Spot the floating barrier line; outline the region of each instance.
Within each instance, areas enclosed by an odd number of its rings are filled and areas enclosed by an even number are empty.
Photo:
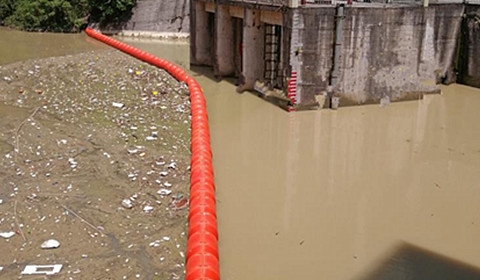
[[[206,101],[199,83],[183,69],[177,65],[95,31],[89,27],[85,31],[87,35],[143,61],[165,70],[179,81],[187,84],[190,92],[191,114],[191,164],[190,187],[190,206],[188,220],[188,236],[186,252],[186,280],[220,280],[218,245],[218,236],[216,210],[214,177]]]

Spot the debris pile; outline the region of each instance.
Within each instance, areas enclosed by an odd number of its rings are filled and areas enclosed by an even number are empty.
[[[0,242],[4,251],[10,253],[0,255],[0,278],[16,279],[21,274],[36,274],[42,271],[64,274],[66,279],[99,279],[107,276],[113,279],[148,279],[155,277],[162,279],[179,279],[184,277],[184,256],[188,215],[190,116],[188,88],[171,77],[164,71],[140,62],[116,51],[95,51],[66,57],[32,60],[0,67],[0,204]]]

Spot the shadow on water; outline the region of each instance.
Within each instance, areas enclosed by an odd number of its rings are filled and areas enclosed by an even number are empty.
[[[252,90],[241,92],[236,91],[236,87],[238,86],[238,78],[232,77],[219,77],[215,76],[213,71],[210,66],[193,66],[191,65],[189,69],[192,74],[192,76],[196,78],[203,77],[200,82],[218,84],[221,82],[225,82],[231,85],[231,89],[234,89],[232,93],[241,94],[250,94],[259,98],[266,102],[265,103],[272,105],[279,108],[279,109],[286,110],[288,105],[286,101],[282,99],[277,98],[273,96],[264,95],[256,91]]]
[[[201,75],[209,79],[213,82],[218,82],[221,80],[217,78],[216,78],[213,72],[209,66],[201,66],[191,65],[189,70],[191,71],[193,76],[199,76]]]
[[[480,279],[480,269],[470,265],[437,253],[408,243],[403,243],[398,245],[394,251],[386,257],[384,262],[379,264],[375,269],[363,276],[358,278],[360,280],[414,280],[437,279]]]

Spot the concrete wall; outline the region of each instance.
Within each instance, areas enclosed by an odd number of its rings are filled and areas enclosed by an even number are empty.
[[[189,0],[139,0],[133,12],[133,16],[124,28],[124,30],[135,31],[171,32],[184,32],[188,33],[190,30],[189,16],[190,16]]]
[[[234,56],[234,37],[232,17],[230,16],[229,7],[228,5],[216,5],[215,18],[214,52],[215,54],[214,72],[216,76],[231,76],[235,73]]]
[[[298,89],[300,96],[300,106],[307,106],[316,102],[315,95],[326,89],[330,82],[330,77],[333,64],[334,37],[335,33],[335,8],[331,7],[323,8],[300,9],[299,36],[300,43],[295,51],[293,49],[292,55],[298,56],[301,64],[301,69],[298,81]],[[291,23],[287,28],[292,29]]]
[[[437,5],[426,8],[418,6],[378,8],[363,8],[345,7],[340,62],[339,82],[334,89],[335,95],[340,97],[340,106],[380,102],[382,98],[392,101],[406,100],[418,98],[425,93],[434,93],[439,91],[436,82],[454,80],[454,63],[459,29],[464,5]],[[302,105],[307,106],[328,84],[332,69],[335,27],[335,8],[323,8],[319,9],[302,9],[303,35],[303,46],[300,54],[303,62],[301,82]]]
[[[437,4],[425,8],[420,5],[405,5],[345,6],[338,62],[338,81],[329,92],[324,106],[329,106],[331,97],[339,97],[340,106],[397,101],[422,98],[423,94],[440,92],[437,83],[450,83],[456,81],[458,72],[463,73],[463,80],[472,85],[480,86],[480,71],[474,71],[480,68],[480,40],[478,19],[472,17],[471,21],[465,21],[467,27],[464,38],[468,38],[468,42],[462,46],[458,42],[463,16],[466,6],[462,4]],[[218,75],[232,75],[235,57],[227,54],[236,51],[231,42],[236,36],[231,34],[232,24],[230,17],[243,18],[243,69],[245,89],[250,89],[254,80],[261,80],[264,76],[258,70],[264,61],[259,57],[250,54],[261,54],[263,49],[260,45],[263,22],[270,22],[282,26],[282,51],[281,67],[288,89],[292,88],[291,82],[296,80],[295,88],[293,93],[285,88],[288,97],[296,105],[297,109],[308,109],[316,105],[320,94],[325,94],[332,84],[332,71],[334,67],[336,23],[341,19],[336,17],[336,6],[322,6],[283,10],[283,18],[263,6],[254,10],[263,10],[259,17],[250,26],[245,16],[250,9],[246,6],[237,6],[223,7],[222,14],[213,3],[207,3],[200,8],[216,14],[214,26],[225,21],[224,26],[215,26],[214,40],[209,40],[207,35],[196,38],[197,34],[192,34],[191,43],[192,53],[196,53],[197,61],[200,56],[198,43],[211,41],[215,42],[214,53],[205,56],[212,56],[214,67]],[[203,10],[202,20],[192,16],[192,29],[201,22],[201,28],[205,29],[206,23]],[[480,12],[480,6],[467,6],[468,13],[477,16]],[[462,67],[459,72],[458,58],[460,53],[466,53]],[[249,27],[254,27],[259,33],[249,33]],[[206,55],[210,46],[200,46]]]
[[[191,11],[190,22],[192,31],[190,37],[190,61],[192,65],[207,65],[212,66],[213,64],[214,35],[213,26],[213,14],[206,12],[206,3],[201,1],[194,1],[190,7]]]
[[[480,87],[480,5],[466,5],[465,16],[462,26],[462,33],[461,37],[462,41],[459,56],[459,82],[476,87]]]
[[[442,77],[447,78],[453,71],[453,66],[456,44],[462,15],[464,7],[460,5],[439,5],[426,8],[418,7],[379,9],[346,9],[345,27],[343,35],[340,83],[337,89],[344,103],[361,104],[359,103],[379,102],[381,98],[387,97],[392,101],[415,98],[424,93],[433,93],[439,91],[435,83]]]

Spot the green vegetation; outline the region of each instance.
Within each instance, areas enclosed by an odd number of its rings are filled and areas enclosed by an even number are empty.
[[[124,22],[130,18],[132,10],[136,3],[136,0],[0,0],[0,23],[11,27],[31,31],[75,32],[80,30],[89,23],[98,23],[102,26],[110,24],[118,24]]]

